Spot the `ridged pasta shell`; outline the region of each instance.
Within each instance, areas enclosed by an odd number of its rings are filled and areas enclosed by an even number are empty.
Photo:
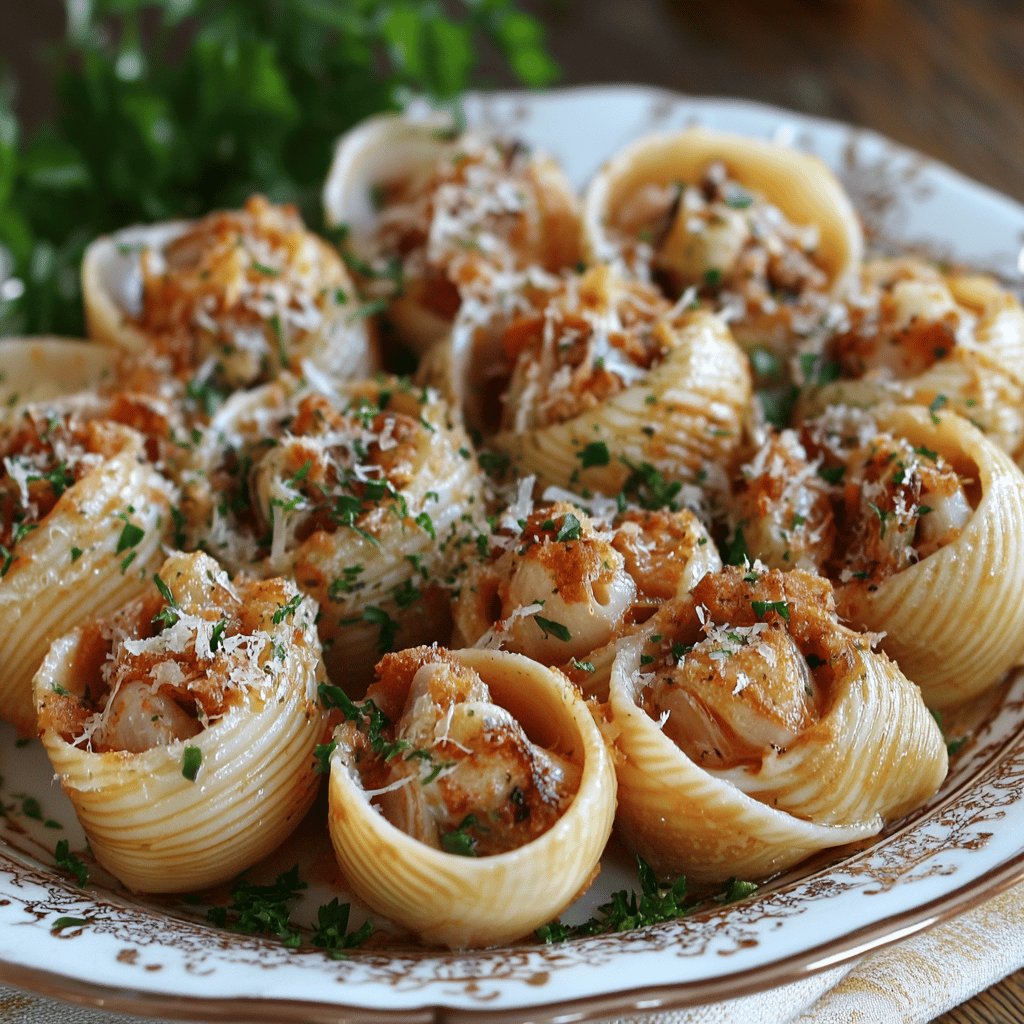
[[[903,379],[843,379],[819,386],[805,386],[793,414],[796,422],[818,415],[832,404],[866,408],[893,403],[907,403],[927,406],[937,400],[980,427],[994,443],[1018,457],[1024,448],[1024,310],[1015,298],[989,278],[946,275],[942,278],[956,302],[977,320],[968,337],[961,340],[948,353],[919,374]]]
[[[162,558],[161,547],[168,533],[175,488],[145,461],[143,438],[134,431],[118,424],[105,424],[111,452],[64,491],[35,527],[12,546],[0,583],[0,661],[5,666],[0,681],[0,717],[13,722],[23,734],[35,731],[35,713],[31,692],[31,680],[52,641],[73,626],[95,616],[106,614],[139,593]]]
[[[183,377],[207,370],[207,362],[215,356],[227,387],[249,386],[266,380],[280,369],[299,368],[303,362],[338,379],[367,376],[379,367],[378,344],[357,304],[353,282],[336,252],[320,238],[295,228],[303,241],[287,251],[285,270],[263,265],[253,256],[250,264],[228,259],[218,270],[215,310],[241,302],[253,324],[232,327],[236,337],[225,342],[217,333],[216,317],[226,314],[203,309],[178,319],[188,338],[175,348],[163,351],[161,339],[150,334],[140,320],[145,310],[145,282],[141,258],[147,251],[162,263],[169,248],[190,234],[231,217],[257,226],[271,206],[252,199],[244,212],[215,214],[201,221],[181,221],[130,227],[95,240],[87,248],[82,263],[82,286],[89,337],[146,363],[159,356],[170,360],[172,372]],[[292,287],[286,299],[276,294],[270,301],[260,289]],[[289,277],[290,272],[302,278],[301,290]],[[197,258],[204,250],[199,247],[188,251]],[[248,274],[255,274],[259,288],[246,278]],[[164,282],[176,280],[173,268]]]
[[[95,628],[79,628],[56,640],[34,680],[41,739],[64,791],[72,802],[97,860],[131,890],[154,893],[195,891],[225,882],[273,851],[298,824],[315,796],[320,777],[314,771],[314,747],[324,738],[325,717],[317,702],[317,685],[322,676],[315,627],[315,602],[300,597],[292,584],[279,580],[253,586],[235,581],[249,617],[260,619],[261,655],[274,672],[263,669],[260,684],[217,677],[212,684],[227,688],[226,711],[190,736],[134,752],[118,749],[95,751],[73,743],[63,734],[68,705],[78,701],[91,681],[81,667],[95,663]],[[211,602],[220,586],[232,587],[213,560],[204,555],[174,555],[159,571],[170,590],[177,591],[176,578],[183,573]],[[146,679],[156,685],[160,660],[156,658]],[[226,581],[208,584],[206,571]]]
[[[536,474],[541,484],[618,494],[633,472],[627,462],[637,466],[647,463],[663,473],[667,479],[694,482],[712,467],[728,465],[736,458],[751,390],[748,362],[720,317],[694,311],[674,333],[674,346],[641,380],[569,420],[519,433],[504,429],[487,440],[489,444],[509,455],[520,474]]]
[[[503,273],[534,264],[553,270],[572,265],[579,259],[579,222],[577,198],[558,163],[539,153],[531,157],[521,180],[517,180],[515,205],[508,207],[521,224],[507,236],[499,232],[492,244],[477,245],[473,238],[467,240],[454,264],[446,267],[428,255],[425,278],[423,267],[406,268],[399,292],[389,297],[388,316],[400,339],[421,355],[446,336],[463,292],[486,292]],[[367,119],[340,139],[322,192],[326,222],[333,226],[344,225],[348,230],[346,242],[363,261],[398,255],[380,252],[372,239],[382,215],[377,201],[382,188],[406,180],[427,182],[434,168],[476,146],[487,144],[482,136],[453,134],[451,119],[440,114],[417,120],[389,113]],[[484,203],[506,203],[497,187],[479,193]],[[444,241],[427,224],[424,229],[432,246]],[[467,189],[458,207],[461,212],[474,191]],[[444,226],[451,233],[454,216]],[[478,224],[466,228],[471,236]]]
[[[689,757],[638,702],[658,666],[642,668],[646,641],[642,635],[624,641],[612,669],[606,728],[616,747],[619,796],[617,827],[627,842],[663,876],[682,874],[699,882],[719,882],[731,877],[760,878],[791,867],[812,853],[876,834],[884,821],[899,817],[931,796],[942,782],[947,766],[945,743],[918,690],[885,655],[870,651],[867,639],[835,624],[834,656],[828,660],[834,674],[822,714],[783,747],[766,746],[758,763],[706,769]],[[676,622],[662,614],[656,624],[661,638],[651,649],[676,642],[681,622],[691,634],[696,620],[692,603],[677,610]],[[766,660],[769,674],[785,670]],[[746,677],[740,676],[733,698]],[[746,641],[757,647],[758,637]]]
[[[112,374],[114,358],[109,349],[76,339],[53,337],[0,338],[0,406],[7,408],[33,401],[42,401],[71,394],[98,385]]]
[[[929,706],[942,707],[960,704],[995,684],[1020,654],[1024,623],[1024,605],[1019,594],[1024,576],[1024,477],[1012,459],[977,429],[954,413],[933,413],[915,406],[880,411],[875,416],[880,428],[941,453],[964,480],[973,480],[978,497],[970,520],[955,540],[871,589],[854,581],[837,588],[837,606],[844,617],[869,629],[886,632],[882,647],[898,662],[903,672],[920,686]]]
[[[362,693],[382,652],[446,638],[450,630],[450,604],[440,585],[458,558],[458,538],[482,509],[481,478],[464,431],[450,422],[447,407],[433,392],[416,389],[406,382],[383,378],[344,385],[325,394],[288,379],[231,398],[214,417],[200,461],[204,473],[213,473],[225,453],[250,459],[249,479],[230,481],[262,515],[272,513],[282,529],[279,545],[273,523],[262,524],[274,538],[268,546],[249,524],[221,516],[218,486],[200,477],[189,493],[199,498],[187,507],[198,543],[215,552],[232,568],[263,575],[288,574],[321,605],[319,625],[325,663],[332,680],[352,694]],[[321,455],[328,459],[332,449],[371,447],[377,438],[372,427],[357,415],[329,434],[298,431],[296,414],[304,399],[340,415],[380,402],[407,425],[400,444],[392,434],[388,453],[401,452],[401,483],[364,508],[356,498],[360,480],[347,492],[338,481],[318,493],[320,502],[353,501],[351,522],[318,522],[308,531],[292,537],[286,516],[307,514],[301,477]],[[372,470],[365,476],[370,482],[388,479]]]
[[[643,185],[696,184],[709,163],[722,160],[731,175],[747,187],[762,194],[795,224],[816,226],[819,232],[818,261],[827,273],[834,292],[843,289],[861,261],[864,243],[859,221],[847,194],[828,167],[819,159],[781,144],[698,128],[676,133],[646,136],[626,147],[605,164],[590,184],[584,198],[584,245],[586,258],[593,261],[614,261],[619,254],[609,230],[619,207]]]
[[[349,885],[369,907],[409,929],[425,941],[455,948],[496,945],[517,939],[558,915],[591,881],[611,830],[615,803],[615,775],[609,752],[584,702],[561,674],[517,654],[467,649],[451,655],[484,679],[496,704],[509,710],[534,742],[571,759],[581,770],[578,788],[570,804],[549,829],[517,849],[488,856],[468,857],[438,850],[407,835],[392,824],[370,802],[353,761],[351,750],[339,744],[331,761],[329,827],[336,855]]]

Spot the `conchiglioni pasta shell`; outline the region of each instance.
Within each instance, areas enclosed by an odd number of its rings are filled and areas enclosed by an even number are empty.
[[[191,221],[175,221],[158,224],[133,226],[95,240],[86,248],[82,265],[82,287],[87,329],[90,338],[103,345],[138,356],[151,351],[152,341],[134,320],[142,313],[143,282],[139,260],[139,252],[145,248],[160,251],[195,226]],[[318,368],[339,379],[369,376],[379,368],[379,356],[376,337],[372,336],[364,319],[354,316],[347,309],[343,315],[330,319],[304,343],[302,352],[296,354],[296,360],[308,359]],[[353,283],[342,266],[336,266],[337,286],[354,295]],[[337,255],[324,241],[314,240],[324,260],[337,264]]]
[[[734,461],[741,441],[742,428],[752,390],[748,362],[720,317],[697,311],[679,331],[675,345],[642,381],[628,387],[586,412],[562,422],[519,433],[508,430],[493,435],[487,443],[509,454],[520,473],[534,473],[542,484],[617,494],[632,472],[623,459],[637,466],[648,462],[671,479],[692,482],[710,466],[727,465]],[[605,444],[609,457],[608,464],[584,466],[583,450],[595,443]]]
[[[584,197],[584,245],[586,259],[599,262],[614,261],[619,254],[607,228],[614,221],[615,209],[634,192],[646,184],[697,184],[709,163],[723,161],[732,177],[748,188],[761,193],[796,225],[816,225],[821,236],[816,258],[828,275],[833,292],[845,287],[863,255],[863,235],[857,215],[845,191],[830,169],[820,159],[780,144],[696,127],[677,133],[653,135],[639,139],[614,156],[593,179]]]
[[[70,744],[51,728],[40,736],[61,786],[71,801],[98,862],[131,890],[154,893],[194,892],[229,880],[276,849],[299,823],[316,794],[320,776],[314,772],[314,747],[324,739],[324,715],[317,702],[318,646],[314,637],[301,648],[284,638],[286,653],[280,672],[289,682],[270,701],[246,690],[243,700],[193,738],[135,753],[120,751],[92,752]],[[81,632],[76,630],[56,640],[34,680],[36,702],[41,704],[57,685],[76,693],[74,672]],[[201,750],[201,763],[194,782],[182,775],[185,745]]]
[[[922,408],[902,407],[881,412],[875,416],[880,428],[941,453],[964,479],[974,480],[978,499],[972,515],[958,537],[937,551],[872,588],[856,582],[836,587],[837,608],[843,617],[866,628],[884,632],[883,649],[898,662],[903,672],[921,687],[927,705],[938,708],[960,704],[995,684],[1020,654],[1024,627],[1024,603],[1021,599],[1021,583],[1024,579],[1024,476],[1011,458],[969,423],[951,412],[934,415]]]
[[[871,780],[863,762],[856,763],[854,779],[836,779],[842,773],[829,767],[829,780],[843,784],[833,796],[855,814],[841,823],[811,821],[779,809],[748,795],[728,780],[698,767],[636,702],[644,683],[639,670],[643,636],[625,640],[612,668],[608,710],[610,722],[607,730],[615,745],[619,795],[617,829],[630,846],[663,877],[685,874],[694,881],[714,883],[733,877],[762,878],[792,866],[816,851],[838,846],[876,834],[883,824],[878,808],[851,795],[855,787]],[[804,784],[816,790],[814,756],[830,749],[827,742],[810,754],[811,767],[801,766]],[[782,784],[779,788],[792,797],[799,786]],[[837,770],[842,768],[845,752],[832,750],[833,759],[838,754]],[[877,746],[879,729],[870,729]],[[837,731],[846,731],[846,717]]]
[[[360,695],[372,678],[374,666],[384,651],[447,639],[451,626],[450,601],[440,585],[459,556],[451,537],[465,527],[465,521],[481,513],[483,501],[479,468],[470,453],[470,441],[461,427],[451,423],[446,403],[383,378],[342,385],[329,396],[343,407],[360,396],[375,398],[383,391],[391,391],[393,405],[427,425],[417,432],[410,484],[401,490],[411,512],[409,518],[390,514],[368,534],[341,526],[333,532],[317,530],[276,561],[239,561],[227,552],[217,554],[233,569],[268,575],[284,574],[294,577],[300,588],[320,602],[319,629],[325,665],[332,681],[354,695]],[[238,424],[266,409],[276,415],[286,410],[289,386],[279,382],[232,396],[218,413],[211,427],[215,452],[221,436],[237,436]],[[409,581],[426,594],[407,608],[399,607],[393,595],[396,589]],[[361,567],[350,592],[332,591],[332,584],[354,567]],[[384,647],[381,617],[395,624],[395,642]],[[433,535],[412,518],[421,510],[427,514]]]
[[[34,530],[17,543],[14,562],[0,582],[0,662],[5,667],[0,677],[0,717],[15,723],[22,734],[35,730],[35,715],[30,684],[52,641],[72,627],[118,608],[149,584],[150,575],[163,559],[162,544],[167,535],[174,492],[170,484],[143,460],[141,439],[127,430],[125,448],[92,470],[61,495],[56,505]],[[144,532],[140,541],[129,550],[116,550],[130,506],[130,521]],[[72,547],[82,551],[78,558],[72,558]]]
[[[109,349],[76,339],[53,337],[28,337],[0,339],[0,406],[8,408],[32,401],[41,401],[64,396],[96,386],[112,374],[114,357]]]
[[[522,656],[505,652],[466,650],[453,653],[464,664],[479,673],[489,687],[495,703],[507,708],[523,725],[532,740],[571,758],[582,770],[577,793],[558,822],[532,842],[510,852],[476,858],[463,857],[431,848],[394,827],[369,801],[354,768],[346,763],[346,750],[339,746],[331,761],[329,825],[331,837],[340,866],[353,890],[374,910],[404,926],[428,942],[456,948],[493,945],[512,941],[557,916],[591,881],[613,824],[616,785],[610,754],[583,700],[562,675]]]
[[[795,422],[818,415],[833,404],[869,408],[890,403],[907,403],[928,406],[941,395],[944,406],[979,425],[990,439],[1013,455],[1024,453],[1024,312],[1017,300],[988,278],[950,276],[945,280],[957,301],[978,317],[971,340],[957,346],[921,374],[904,380],[869,379],[839,380],[822,386],[805,388],[795,410]]]
[[[326,222],[331,226],[345,225],[349,232],[346,241],[363,258],[373,254],[367,241],[379,218],[373,194],[380,185],[430,168],[460,145],[452,133],[451,118],[438,114],[414,120],[402,115],[384,114],[369,118],[339,139],[323,191],[323,203]],[[542,233],[543,253],[534,253],[531,261],[552,269],[573,265],[579,257],[579,224],[577,199],[561,167],[549,157],[536,155],[531,166]],[[389,302],[388,316],[399,337],[419,355],[427,352],[451,330],[451,320],[426,304],[420,283],[410,280],[403,291]]]

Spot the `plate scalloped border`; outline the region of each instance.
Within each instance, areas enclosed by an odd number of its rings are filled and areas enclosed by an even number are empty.
[[[251,953],[250,967],[306,962],[324,975],[329,964],[343,993],[347,966],[388,961],[395,976],[407,977],[421,995],[440,985],[442,997],[361,1002],[226,994],[182,995],[143,970],[138,985],[91,981],[69,968],[81,930],[53,933],[46,922],[52,914],[109,910],[112,942],[131,943],[118,929],[155,912],[112,895],[108,901],[73,886],[17,853],[0,852],[0,981],[70,1002],[128,1013],[199,1020],[325,1022],[338,1020],[508,1024],[524,1020],[599,1020],[621,1013],[662,1011],[747,995],[807,977],[953,917],[1024,879],[1024,837],[1024,778],[1024,675],[1004,687],[1004,697],[936,800],[871,846],[794,880],[771,887],[747,902],[636,932],[574,941],[564,946],[524,946],[463,954],[358,954],[339,964],[318,953],[291,954],[260,938],[225,935],[196,922],[162,917],[162,926],[192,931],[213,950]],[[466,97],[468,120],[522,133],[557,153],[583,137],[585,150],[568,169],[578,183],[618,146],[643,131],[681,127],[693,121],[790,140],[821,155],[839,171],[879,245],[896,242],[940,255],[953,251],[957,259],[997,273],[1004,282],[1019,288],[1024,271],[1024,206],[873,132],[746,101],[689,97],[641,86],[587,86],[538,94],[502,93]],[[572,991],[552,999],[551,976],[574,968],[593,981],[604,964],[640,966],[631,988],[616,986],[607,970],[604,991]],[[832,933],[801,938],[804,911],[820,899],[851,914],[849,927],[832,925]],[[936,213],[951,203],[968,207],[978,228],[965,238],[952,227],[934,237]],[[610,125],[623,137],[589,144],[585,132]],[[578,109],[570,132],[551,111],[565,105]],[[54,967],[30,963],[17,938],[31,938],[27,944]],[[466,969],[506,961],[505,976]],[[750,952],[770,937],[777,950],[759,959]],[[182,973],[203,988],[199,969],[185,962]],[[430,964],[463,967],[430,978]],[[724,970],[694,972],[704,960]]]

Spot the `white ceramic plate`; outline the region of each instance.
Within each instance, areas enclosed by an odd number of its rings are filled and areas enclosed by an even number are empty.
[[[955,731],[970,727],[974,738],[957,759],[942,792],[926,807],[861,849],[833,854],[765,887],[745,903],[711,909],[665,925],[545,947],[538,945],[456,954],[404,949],[363,949],[338,962],[311,948],[292,953],[275,941],[232,934],[205,925],[205,906],[134,898],[97,870],[84,890],[54,867],[54,848],[61,838],[80,851],[84,839],[37,743],[18,745],[8,727],[0,728],[0,980],[63,997],[144,1014],[226,1020],[326,1021],[336,1019],[434,1021],[580,1020],[730,998],[803,976],[925,927],[1024,877],[1024,676],[1007,684]],[[576,184],[583,184],[606,157],[643,132],[695,124],[788,141],[818,154],[836,169],[861,211],[875,246],[908,248],[988,270],[1018,289],[1024,272],[1024,207],[872,133],[744,102],[692,99],[644,88],[612,87],[471,98],[466,107],[470,121],[514,133],[560,157]],[[318,805],[303,830],[259,875],[265,879],[299,861],[310,886],[298,919],[332,896],[333,864]],[[612,852],[594,889],[574,914],[584,917],[614,889],[634,884],[622,857]],[[82,918],[88,924],[53,930],[60,917]]]

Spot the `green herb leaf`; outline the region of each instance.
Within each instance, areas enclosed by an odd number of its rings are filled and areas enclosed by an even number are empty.
[[[751,606],[755,614],[759,619],[764,617],[769,612],[773,612],[777,614],[786,621],[790,621],[790,611],[787,601],[752,601]]]
[[[195,782],[203,760],[202,750],[196,746],[186,745],[184,749],[182,760],[182,776],[191,782]]]
[[[75,878],[80,887],[85,887],[89,881],[89,870],[83,861],[75,855],[71,853],[69,843],[65,838],[57,842],[55,850],[55,864],[58,869]]]
[[[550,635],[563,642],[567,642],[571,640],[572,636],[568,628],[562,624],[543,617],[537,614],[533,618],[546,639]]]
[[[606,443],[602,441],[596,441],[588,444],[575,455],[583,468],[588,468],[609,465],[611,460],[610,454]]]

